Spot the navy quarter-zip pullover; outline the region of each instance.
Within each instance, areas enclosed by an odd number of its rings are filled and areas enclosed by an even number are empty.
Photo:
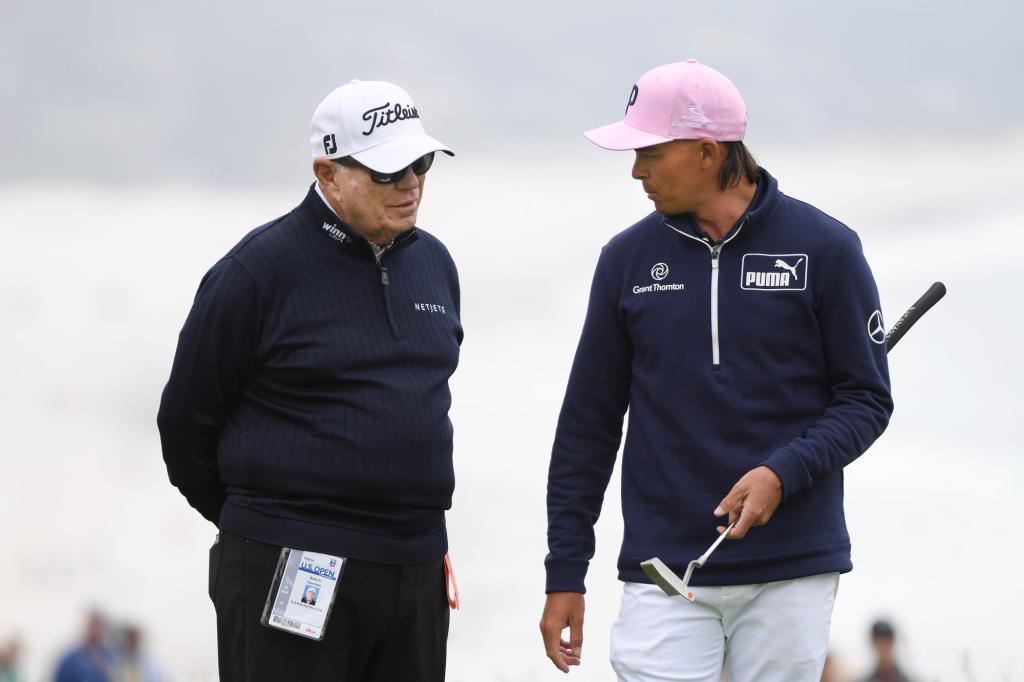
[[[304,201],[288,214],[251,232],[205,275],[180,337],[169,381],[162,396],[158,422],[169,477],[198,511],[225,531],[268,543],[389,564],[412,564],[440,558],[448,550],[444,511],[450,507],[454,484],[448,379],[456,369],[462,337],[458,277],[453,261],[439,240],[417,227],[403,234],[377,258],[366,240],[342,223],[311,187]]]
[[[679,574],[717,538],[713,509],[747,471],[764,464],[782,481],[784,499],[767,525],[752,529],[743,540],[725,543],[693,580],[694,585],[752,584],[851,569],[850,544],[843,512],[843,467],[862,454],[883,431],[893,410],[877,289],[855,232],[820,211],[779,191],[775,179],[763,170],[752,205],[720,243],[711,243],[687,216],[668,217],[656,212],[614,237],[602,250],[593,280],[587,314],[558,423],[549,471],[547,591],[584,592],[584,578],[594,550],[594,530],[621,438],[624,412],[630,410],[622,467],[622,502],[625,530],[618,566],[621,581],[649,582],[639,563],[657,555]]]

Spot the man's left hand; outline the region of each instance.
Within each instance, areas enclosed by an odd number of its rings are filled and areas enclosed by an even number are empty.
[[[722,516],[728,513],[729,522],[737,521],[729,535],[730,539],[742,539],[751,527],[763,525],[771,518],[782,499],[782,487],[780,479],[771,469],[765,466],[759,466],[745,474],[733,487],[714,512],[714,516]],[[726,526],[718,526],[718,533],[724,532]]]

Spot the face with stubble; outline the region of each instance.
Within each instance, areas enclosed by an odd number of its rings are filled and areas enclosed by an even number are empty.
[[[714,170],[714,161],[718,146],[712,139],[698,140],[677,140],[635,150],[636,157],[632,169],[632,177],[641,182],[645,193],[659,212],[668,215],[697,212],[711,195],[716,193],[717,174]]]
[[[349,167],[324,159],[317,159],[314,163],[314,171],[320,186],[332,207],[343,221],[370,241],[380,245],[387,245],[398,235],[412,228],[415,224],[425,181],[425,175],[416,175],[411,168],[407,168],[403,176],[396,182],[388,184],[374,183],[367,168]]]

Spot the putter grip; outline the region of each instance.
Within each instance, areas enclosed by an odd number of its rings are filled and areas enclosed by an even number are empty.
[[[886,335],[886,348],[887,352],[892,350],[898,342],[917,321],[946,294],[946,289],[943,283],[935,282],[894,324]]]

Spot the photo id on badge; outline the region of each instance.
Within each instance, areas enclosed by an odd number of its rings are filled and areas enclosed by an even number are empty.
[[[343,572],[347,559],[320,553],[282,548],[260,624],[319,641],[323,639],[331,609],[334,602],[336,586]]]

